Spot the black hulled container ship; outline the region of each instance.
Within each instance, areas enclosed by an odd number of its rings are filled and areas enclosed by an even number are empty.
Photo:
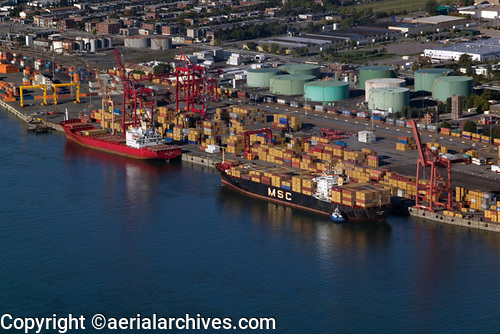
[[[349,177],[339,169],[326,171],[321,175],[314,175],[306,171],[292,171],[284,167],[266,167],[251,165],[240,165],[236,160],[226,160],[215,166],[220,173],[224,185],[251,196],[297,208],[330,215],[338,207],[343,217],[349,221],[366,221],[383,222],[391,212],[391,202],[390,191],[369,183],[349,183]]]

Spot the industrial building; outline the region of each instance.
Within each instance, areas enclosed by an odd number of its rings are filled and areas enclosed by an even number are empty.
[[[435,16],[413,19],[411,22],[424,25],[433,25],[439,31],[445,28],[452,29],[464,27],[466,24],[466,18],[462,17],[454,16],[440,15]]]
[[[433,58],[431,59],[458,60],[462,54],[468,54],[473,61],[482,61],[496,59],[500,57],[500,38],[495,38],[493,39],[489,39],[472,42],[453,45],[435,49],[424,49],[424,55]]]

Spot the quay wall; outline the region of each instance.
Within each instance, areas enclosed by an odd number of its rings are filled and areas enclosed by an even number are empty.
[[[480,220],[478,217],[474,218],[465,218],[446,216],[438,212],[434,213],[420,209],[414,208],[409,208],[409,212],[411,216],[422,218],[434,221],[452,225],[460,226],[477,229],[498,232],[500,232],[500,223],[493,222],[489,221]]]

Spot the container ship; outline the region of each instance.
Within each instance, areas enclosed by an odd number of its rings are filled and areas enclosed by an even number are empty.
[[[178,146],[165,144],[164,140],[158,132],[153,129],[149,129],[144,122],[141,127],[130,128],[126,133],[125,138],[121,135],[110,134],[104,129],[96,129],[94,125],[83,122],[77,118],[59,122],[66,134],[67,139],[71,140],[85,147],[131,158],[138,159],[145,159],[168,160],[175,158],[182,154],[182,149]]]
[[[248,195],[289,206],[329,215],[338,208],[343,217],[349,221],[364,221],[383,222],[391,212],[391,202],[390,191],[369,183],[349,183],[349,177],[341,170],[327,170],[323,174],[316,176],[306,171],[294,171],[281,167],[268,168],[251,165],[240,165],[238,161],[232,160],[226,160],[215,166],[221,175],[222,183],[236,190]]]

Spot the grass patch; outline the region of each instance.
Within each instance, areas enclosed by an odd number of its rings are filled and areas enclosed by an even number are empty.
[[[394,55],[386,53],[382,53],[370,54],[366,51],[359,51],[356,50],[352,51],[348,51],[333,55],[333,61],[336,62],[352,63],[357,64],[362,64],[370,62],[378,61],[389,58],[393,57]]]
[[[386,0],[384,1],[380,1],[359,5],[359,9],[365,9],[372,8],[374,12],[390,12],[392,11],[398,13],[406,10],[407,12],[421,10],[425,10],[425,5],[428,0],[414,0],[410,1],[406,0]]]

